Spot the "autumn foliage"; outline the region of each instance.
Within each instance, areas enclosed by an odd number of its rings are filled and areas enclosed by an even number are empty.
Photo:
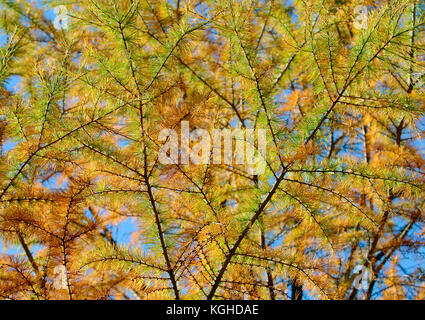
[[[0,298],[10,299],[424,299],[425,171],[425,5],[422,0],[344,1],[226,0],[222,1],[108,0],[50,1],[1,1],[0,8],[1,47],[0,66],[0,244]],[[182,121],[188,121],[191,129],[267,129],[266,172],[252,176],[242,164],[162,164],[157,156],[164,141],[157,136],[164,127],[179,131]],[[57,29],[51,9],[61,4],[69,11],[69,26]],[[357,5],[367,6],[367,25],[359,27],[354,12]],[[360,287],[355,280],[365,270]]]

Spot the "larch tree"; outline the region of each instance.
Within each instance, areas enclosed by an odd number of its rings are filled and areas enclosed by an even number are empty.
[[[341,0],[269,1],[252,0],[194,1],[135,0],[19,1],[1,0],[0,191],[0,298],[5,299],[412,299],[424,299],[425,145],[425,3],[421,0],[345,1]],[[230,161],[213,162],[214,147],[204,151],[196,148],[199,137],[183,135],[183,126],[214,136],[213,130],[239,131],[254,147],[260,145],[259,129],[266,133],[267,152],[257,153],[265,169],[258,171],[233,156],[237,147],[233,143]],[[186,142],[192,157],[184,159],[187,150],[177,149],[177,159],[170,157],[174,150],[168,150],[169,163],[160,160],[163,147],[177,137],[180,146]],[[211,161],[199,163],[193,160],[202,153]],[[163,129],[177,133],[164,138]]]

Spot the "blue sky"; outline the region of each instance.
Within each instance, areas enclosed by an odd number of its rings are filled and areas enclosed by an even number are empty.
[[[109,227],[115,240],[120,243],[129,244],[131,233],[135,231],[137,227],[135,222],[131,218],[127,218],[117,226]],[[404,269],[408,271],[417,267],[418,263],[419,263],[425,266],[425,262],[423,258],[425,252],[423,249],[421,254],[409,254],[406,259],[403,260],[402,264]],[[10,91],[14,92],[19,85],[20,77],[12,74],[6,81],[4,85]],[[52,189],[60,187],[66,187],[66,185],[58,185],[57,181],[57,177],[53,177],[45,183],[44,186]],[[7,141],[3,147],[3,153],[5,154],[14,148],[18,142],[16,141]],[[415,146],[419,148],[424,152],[425,148],[425,139],[418,139]],[[18,246],[14,248],[10,248],[5,251],[2,249],[3,252],[10,254],[21,252]],[[48,9],[45,14],[49,20],[53,20],[55,16],[53,10]],[[6,36],[0,33],[0,46],[4,46],[6,42]],[[33,245],[31,249],[35,252],[38,250],[39,246]],[[232,123],[232,125],[236,126],[238,121],[236,118]],[[425,122],[422,117],[421,121],[425,128]],[[421,230],[415,229],[410,232],[418,232]],[[399,225],[402,225],[401,220]]]

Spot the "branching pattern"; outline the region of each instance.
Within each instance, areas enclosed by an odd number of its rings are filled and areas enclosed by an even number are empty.
[[[363,1],[368,10],[367,26],[359,29],[355,23],[356,1],[323,0],[295,1],[230,0],[214,1],[83,0],[66,4],[69,18],[67,28],[57,28],[49,14],[56,2],[1,0],[0,5],[1,50],[0,63],[0,239],[3,249],[0,255],[0,298],[5,299],[392,299],[424,299],[425,167],[425,3],[420,0]],[[158,153],[165,142],[158,137],[163,128],[179,130],[182,121],[189,121],[191,131],[199,127],[206,130],[239,128],[266,129],[267,137],[266,172],[252,176],[243,164],[162,164]],[[365,288],[355,287],[356,266],[364,266],[372,274]],[[55,267],[64,268],[64,287],[55,286]],[[129,240],[123,240],[123,232],[129,232]]]

